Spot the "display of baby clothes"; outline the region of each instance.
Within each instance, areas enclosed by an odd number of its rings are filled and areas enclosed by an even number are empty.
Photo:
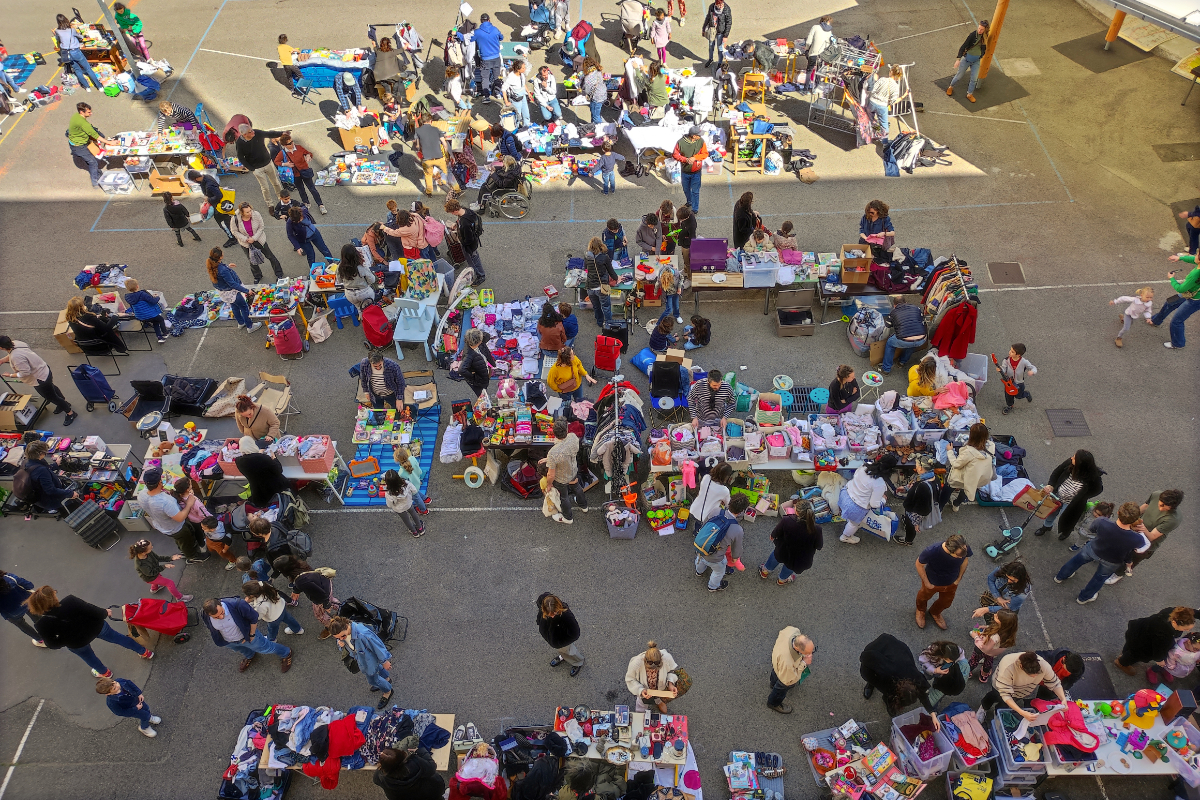
[[[392,747],[401,740],[414,733],[415,729],[414,719],[397,708],[375,715],[368,724],[365,734],[365,743],[358,751],[368,764],[378,764],[380,750]]]
[[[1012,503],[1016,496],[1026,488],[1033,488],[1033,484],[1028,479],[1022,478],[1013,479],[1000,477],[980,488],[981,494],[996,502]]]

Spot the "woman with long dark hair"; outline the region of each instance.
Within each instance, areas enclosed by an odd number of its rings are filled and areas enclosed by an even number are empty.
[[[854,369],[848,365],[840,365],[835,374],[835,378],[829,386],[829,396],[824,413],[837,414],[845,413],[853,409],[855,402],[860,398],[860,388],[857,382]]]
[[[885,632],[869,644],[860,655],[860,674],[866,683],[863,690],[863,697],[868,700],[877,689],[883,697],[889,716],[897,716],[908,706],[918,701],[932,717],[935,729],[941,729],[929,697],[930,684],[927,677],[917,664],[910,648],[895,637]]]
[[[219,293],[222,301],[230,305],[233,318],[239,326],[243,327],[248,332],[252,332],[262,327],[262,322],[252,322],[247,299],[250,295],[250,291],[242,283],[232,265],[223,263],[223,249],[215,247],[210,250],[206,263],[207,272],[212,285]]]
[[[445,780],[438,774],[436,765],[430,752],[425,747],[410,751],[385,748],[379,752],[378,768],[374,773],[373,782],[384,790],[386,800],[441,800],[446,790]]]
[[[543,306],[541,315],[537,323],[537,330],[539,337],[542,356],[542,362],[539,362],[539,368],[544,360],[556,361],[561,350],[566,344],[567,338],[562,319],[553,303],[547,301]]]
[[[766,581],[776,567],[782,565],[777,585],[783,586],[794,581],[797,575],[812,567],[815,551],[823,549],[823,536],[821,527],[817,524],[810,507],[806,506],[795,514],[784,514],[771,533],[771,539],[774,544],[773,552],[765,563],[759,567],[759,576]]]
[[[557,667],[565,661],[571,665],[570,673],[573,678],[578,674],[585,662],[575,643],[580,637],[580,628],[574,615],[566,603],[552,593],[542,593],[535,602],[538,608],[537,623],[540,635],[557,653],[550,663],[550,667]]]
[[[748,191],[743,194],[735,203],[733,211],[733,245],[735,249],[742,248],[750,238],[756,229],[761,226],[761,218],[752,208],[754,197],[753,193]]]
[[[377,276],[364,262],[363,256],[359,249],[350,244],[342,246],[337,274],[343,286],[346,299],[361,310],[375,299]]]
[[[955,642],[943,640],[931,643],[918,655],[918,664],[931,682],[930,696],[936,705],[943,696],[956,696],[965,689],[968,669],[964,652]]]
[[[711,340],[711,322],[706,318],[698,314],[690,316],[690,324],[683,329],[683,346],[685,350],[692,350],[708,346]]]
[[[1059,540],[1066,539],[1085,512],[1088,500],[1100,494],[1103,490],[1102,476],[1106,473],[1096,465],[1093,454],[1089,451],[1080,449],[1053,471],[1044,489],[1055,493],[1063,505],[1043,520],[1035,535],[1042,536],[1051,530],[1057,517],[1059,524]]]
[[[995,613],[1001,610],[1007,610],[1017,614],[1028,596],[1032,582],[1025,565],[1019,558],[994,569],[987,577],[988,591],[996,601],[988,606],[986,610]]]
[[[1011,611],[1002,610],[993,613],[992,619],[981,628],[972,630],[971,635],[974,646],[969,662],[972,673],[978,665],[980,671],[978,680],[982,683],[986,683],[992,672],[994,661],[1015,644],[1018,627],[1018,616]],[[990,612],[984,607],[974,612],[973,617],[983,616]]]

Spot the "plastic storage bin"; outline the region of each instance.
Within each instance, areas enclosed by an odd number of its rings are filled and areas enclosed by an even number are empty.
[[[607,516],[608,511],[622,505],[614,502],[610,502],[605,504],[603,509],[610,537],[614,539],[634,539],[640,522],[640,515],[636,512],[632,512],[632,518],[619,525],[608,521]]]
[[[902,726],[917,724],[922,714],[926,714],[923,709],[917,709],[896,717],[892,721],[892,737],[895,750],[915,772],[915,776],[927,781],[948,769],[954,753],[953,746],[941,731],[934,732],[933,737],[940,754],[928,761],[922,760],[914,747],[910,744],[901,731]]]
[[[746,263],[743,267],[743,287],[748,288],[761,288],[775,286],[776,278],[780,265],[776,260],[771,262],[764,262]]]
[[[225,477],[243,477],[240,471],[236,466],[234,461],[225,461],[223,455],[218,454],[218,465],[222,470]],[[237,446],[239,439],[226,439],[226,445],[232,444]]]
[[[974,378],[976,392],[980,391],[987,381],[990,358],[979,354],[968,353],[961,361],[959,365],[959,369]]]
[[[876,423],[880,427],[884,443],[888,445],[909,446],[913,443],[917,431],[915,422],[911,413],[900,409],[900,413],[904,414],[907,420],[907,428],[891,430],[882,420],[882,414],[876,406],[874,414]]]

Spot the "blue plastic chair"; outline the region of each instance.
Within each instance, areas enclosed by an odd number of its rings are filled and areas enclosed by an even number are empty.
[[[294,90],[300,94],[301,104],[302,106],[307,103],[316,105],[315,101],[311,100],[310,93],[313,92],[320,94],[319,90],[314,89],[313,81],[308,78],[300,78],[295,81]]]
[[[360,326],[359,315],[357,310],[353,304],[347,300],[344,294],[340,294],[331,296],[328,301],[329,306],[335,316],[335,321],[338,329],[343,329],[343,318],[349,318],[355,327]]]

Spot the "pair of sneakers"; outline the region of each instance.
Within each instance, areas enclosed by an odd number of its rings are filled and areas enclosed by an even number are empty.
[[[149,738],[154,738],[158,735],[156,730],[153,728],[148,726],[146,727],[139,727],[139,732],[143,735]],[[149,720],[150,725],[156,725],[161,723],[162,719],[156,715],[152,715]]]

